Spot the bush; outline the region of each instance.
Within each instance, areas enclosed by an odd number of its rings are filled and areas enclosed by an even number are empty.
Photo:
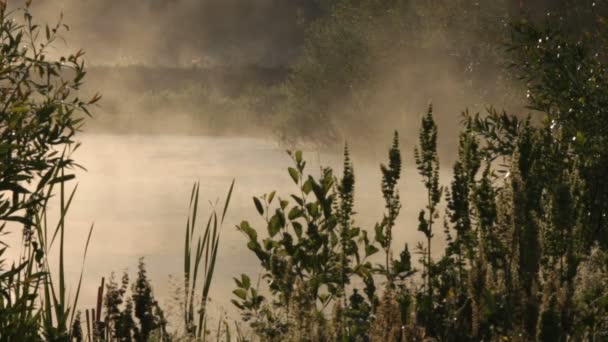
[[[238,227],[247,236],[247,246],[261,262],[263,283],[269,292],[253,284],[246,274],[237,279],[234,303],[261,340],[419,340],[426,337],[444,341],[505,340],[537,340],[541,341],[598,340],[606,336],[606,272],[605,263],[608,183],[603,177],[608,171],[608,117],[606,51],[594,41],[575,41],[555,30],[541,30],[526,22],[513,26],[513,73],[527,82],[530,106],[540,118],[522,118],[492,109],[485,116],[464,112],[452,182],[448,188],[440,187],[437,148],[438,129],[431,108],[422,119],[415,160],[429,199],[420,213],[418,229],[426,241],[415,248],[420,257],[420,278],[410,278],[414,273],[407,245],[397,260],[393,256],[391,243],[392,227],[402,205],[396,186],[402,166],[397,134],[389,151],[389,166],[382,166],[382,187],[387,213],[373,229],[359,229],[354,219],[354,170],[346,148],[343,176],[339,180],[325,167],[319,180],[304,174],[305,162],[301,152],[290,153],[295,163],[288,171],[299,191],[284,199],[273,192],[253,200],[256,208],[264,219],[267,232],[263,233],[244,221]],[[434,258],[431,249],[441,217],[438,209],[445,192],[447,205],[443,225],[447,243],[443,256]],[[386,260],[379,262],[370,257],[383,248]],[[368,231],[375,232],[374,240],[368,239]]]
[[[78,145],[74,138],[84,120],[79,113],[88,114],[88,106],[99,100],[99,95],[84,101],[77,96],[85,75],[82,51],[51,61],[47,52],[65,26],[60,22],[54,26],[41,26],[35,23],[29,11],[29,0],[25,8],[8,12],[5,1],[0,1],[0,82],[2,86],[0,96],[0,232],[5,235],[7,228],[20,227],[23,233],[22,258],[7,267],[7,259],[0,260],[0,339],[8,341],[33,341],[41,339],[65,340],[69,337],[78,298],[78,289],[73,304],[67,301],[63,265],[64,217],[73,195],[66,192],[64,184],[75,177],[69,170],[77,165],[69,156]],[[56,230],[46,226],[46,211],[50,198],[59,193],[60,220]],[[59,272],[53,281],[48,259],[51,243],[59,236],[60,251]],[[0,250],[0,256],[6,251],[6,247]]]

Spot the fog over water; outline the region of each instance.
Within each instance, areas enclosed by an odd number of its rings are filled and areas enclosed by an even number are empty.
[[[77,338],[78,324],[94,325],[93,337],[146,339],[146,316],[153,319],[162,340],[166,329],[177,340],[190,336],[187,302],[206,322],[190,326],[221,338],[253,332],[252,338],[297,339],[430,340],[553,339],[549,333],[584,340],[602,329],[608,337],[608,310],[593,307],[607,297],[608,271],[601,266],[608,257],[608,241],[603,236],[608,188],[597,181],[607,170],[603,112],[607,80],[608,0],[0,0],[4,54],[0,52],[0,97],[6,102],[0,118],[0,177],[0,202],[5,226],[0,222],[0,277],[11,302],[35,303],[22,312],[41,312],[43,316],[4,315],[0,297],[0,341],[14,322],[48,339],[63,332],[62,309],[77,318],[69,333]],[[329,167],[337,183],[342,179],[346,155],[346,178],[330,190],[335,202],[330,216],[315,184],[294,185],[296,151],[302,151],[306,167],[302,176],[319,179]],[[219,221],[231,183],[234,187],[220,233],[218,253],[201,241],[216,212]],[[184,243],[195,188],[200,189],[194,235]],[[320,237],[313,223],[317,216],[341,229]],[[263,210],[257,199],[276,191],[273,203]],[[208,265],[214,269],[208,298],[204,276]],[[350,200],[350,160],[354,169],[354,209]],[[301,213],[299,195],[312,205]],[[138,277],[140,259],[144,261],[146,277]],[[27,287],[41,289],[29,301]],[[183,279],[196,268],[197,279]],[[420,172],[428,174],[427,190]],[[400,171],[395,193],[392,181]]]
[[[173,66],[202,66],[220,64],[259,64],[270,66],[284,64],[294,57],[302,34],[302,27],[295,25],[298,20],[308,17],[316,6],[314,1],[302,0],[204,0],[54,0],[50,1],[33,1],[33,11],[36,16],[50,23],[56,22],[61,11],[64,15],[64,22],[70,25],[71,31],[66,37],[70,47],[74,49],[83,48],[87,51],[87,60],[96,65],[124,65],[139,64]],[[22,5],[18,0],[8,5]]]
[[[236,230],[235,225],[246,219],[264,236],[266,230],[253,205],[252,196],[277,190],[277,196],[287,199],[292,191],[297,190],[287,172],[291,161],[285,150],[272,141],[246,138],[226,138],[195,136],[100,135],[86,134],[81,137],[83,144],[73,157],[88,170],[78,173],[78,190],[67,217],[66,266],[73,295],[81,266],[82,254],[87,233],[91,223],[95,224],[92,241],[88,253],[79,307],[88,308],[94,306],[97,287],[102,277],[108,277],[113,270],[119,277],[126,268],[134,278],[137,268],[137,259],[144,256],[154,291],[163,303],[172,293],[169,274],[180,278],[183,267],[183,241],[189,198],[193,182],[200,180],[200,204],[197,230],[201,228],[210,210],[209,201],[224,200],[231,181],[236,179],[233,196],[222,233],[217,268],[212,289],[213,308],[233,309],[229,302],[234,285],[232,278],[246,272],[255,277],[262,270],[257,259],[246,247],[246,238]],[[374,223],[382,218],[384,205],[380,190],[379,163],[386,160],[388,156],[383,155],[372,161],[358,158],[355,152],[353,158],[356,180],[355,205],[357,223],[364,228],[372,231]],[[424,205],[423,185],[413,168],[413,159],[405,158],[401,184],[399,188],[403,203],[401,218],[395,229],[394,250],[400,250],[406,241],[413,245],[423,236],[417,230],[417,213]],[[322,165],[334,167],[337,175],[341,172],[342,155],[336,154],[318,154],[314,151],[304,151],[308,172],[315,176],[319,175],[319,159]],[[413,146],[403,146],[408,157]],[[449,175],[442,174],[442,182],[447,183]]]
[[[200,181],[199,230],[210,210],[209,201],[224,200],[231,181],[237,181],[222,233],[217,266],[211,295],[215,304],[230,310],[234,278],[244,272],[254,277],[261,270],[257,258],[246,246],[246,239],[234,226],[246,219],[263,235],[266,230],[253,205],[252,196],[277,190],[277,195],[286,198],[296,189],[287,172],[291,162],[285,150],[268,131],[254,125],[269,126],[264,115],[255,123],[243,112],[254,104],[264,113],[269,106],[257,103],[256,92],[241,100],[247,81],[258,91],[268,91],[272,84],[278,88],[285,77],[281,68],[292,63],[302,41],[302,29],[295,21],[315,14],[310,1],[262,0],[256,1],[224,0],[124,1],[58,0],[47,2],[35,1],[33,10],[42,22],[53,22],[61,10],[72,31],[64,35],[69,44],[58,43],[56,52],[62,55],[84,47],[92,71],[87,75],[85,93],[99,90],[105,96],[85,128],[104,122],[103,129],[89,130],[78,138],[83,144],[73,158],[88,170],[77,172],[79,188],[67,218],[66,266],[72,291],[77,284],[87,232],[91,224],[96,224],[88,252],[79,308],[93,307],[101,277],[108,277],[114,270],[119,278],[125,268],[134,278],[139,257],[144,257],[156,296],[164,303],[172,293],[168,275],[182,276],[184,235],[190,192],[195,181]],[[404,168],[399,188],[403,206],[394,234],[393,249],[397,255],[407,241],[412,249],[423,236],[417,229],[418,211],[425,206],[425,192],[412,155],[421,116],[434,99],[439,127],[439,149],[443,159],[454,157],[458,114],[470,105],[482,108],[487,104],[470,95],[460,77],[460,65],[450,56],[429,49],[430,60],[411,61],[405,56],[389,70],[380,70],[383,78],[371,121],[356,117],[342,124],[357,134],[346,136],[352,146],[356,180],[355,207],[358,225],[371,232],[375,222],[380,221],[384,212],[379,164],[386,161],[392,131],[401,130]],[[305,151],[309,174],[319,175],[319,165],[334,167],[336,175],[341,173],[342,154],[333,146],[322,151]],[[480,88],[495,81],[496,66],[492,66]],[[449,185],[449,164],[443,163],[441,182]],[[251,65],[264,69],[248,74],[239,68]],[[224,128],[217,136],[206,135],[218,127]],[[365,157],[359,155],[355,147],[366,148]],[[12,245],[19,246],[18,234],[13,234]],[[442,239],[442,227],[437,223],[436,235]],[[321,126],[327,123],[312,121],[307,124]]]

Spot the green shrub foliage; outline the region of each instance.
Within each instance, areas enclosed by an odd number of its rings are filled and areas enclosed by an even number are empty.
[[[167,323],[163,311],[154,296],[142,257],[138,264],[137,278],[130,288],[131,296],[126,296],[129,285],[129,275],[125,272],[118,284],[113,273],[106,287],[106,293],[104,299],[104,319],[102,331],[98,333],[98,340],[126,341],[143,342],[148,341],[153,337],[158,340],[164,340],[169,337],[166,327]]]
[[[608,164],[608,107],[606,55],[596,36],[577,41],[554,30],[542,30],[526,22],[514,25],[512,42],[513,74],[526,82],[531,113],[527,118],[489,109],[486,115],[463,113],[457,158],[449,187],[440,186],[437,147],[438,130],[431,107],[421,120],[419,144],[415,150],[415,163],[427,192],[427,201],[419,216],[419,229],[425,242],[418,245],[420,273],[415,268],[407,245],[395,258],[391,245],[393,229],[416,229],[394,225],[402,205],[397,187],[402,165],[398,134],[394,138],[387,165],[381,165],[382,181],[381,190],[386,203],[386,214],[373,229],[363,229],[356,224],[354,207],[355,177],[349,150],[345,148],[343,175],[338,177],[326,167],[318,178],[306,175],[302,152],[290,153],[295,165],[287,169],[298,191],[284,199],[274,192],[254,198],[254,203],[265,224],[265,229],[257,229],[245,220],[237,228],[246,235],[248,248],[259,258],[263,271],[256,283],[245,273],[236,282],[234,303],[261,340],[413,341],[431,337],[442,341],[491,341],[522,340],[555,341],[578,340],[600,341],[608,338],[607,242]],[[433,243],[442,224],[446,243]],[[368,238],[369,231],[376,233],[373,239]],[[373,255],[383,250],[383,257]]]
[[[83,117],[89,114],[87,107],[101,99],[97,95],[88,100],[80,99],[79,93],[85,74],[82,50],[72,55],[50,58],[50,52],[63,31],[69,28],[60,21],[55,25],[39,25],[34,21],[29,8],[31,1],[25,1],[25,8],[9,10],[5,0],[0,3],[0,237],[19,228],[23,234],[20,259],[9,263],[4,256],[8,246],[1,240],[0,257],[0,341],[35,341],[43,339],[61,341],[81,335],[75,310],[81,285],[76,286],[76,293],[71,298],[67,295],[64,264],[64,239],[66,227],[64,219],[74,194],[66,189],[66,183],[75,177],[71,169],[78,166],[70,157],[78,145],[75,137],[81,126]],[[55,228],[47,219],[46,211],[52,198],[59,202],[59,221]],[[48,258],[54,240],[59,249],[58,272],[52,272]]]

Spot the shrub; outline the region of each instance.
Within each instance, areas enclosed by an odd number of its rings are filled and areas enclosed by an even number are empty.
[[[7,268],[6,260],[0,261],[0,339],[10,341],[33,341],[41,339],[66,340],[70,336],[78,298],[79,285],[73,303],[69,303],[66,297],[65,275],[63,261],[65,223],[63,219],[73,197],[65,188],[65,183],[74,178],[69,170],[77,165],[69,156],[78,147],[75,137],[81,126],[83,118],[79,113],[89,114],[87,107],[100,100],[98,94],[88,101],[80,99],[77,94],[85,75],[82,50],[70,56],[51,59],[47,53],[66,26],[60,21],[54,26],[41,26],[35,23],[29,10],[29,0],[23,9],[8,11],[6,1],[0,1],[0,82],[2,86],[0,97],[0,229],[4,234],[9,227],[21,227],[23,233],[22,258]],[[50,198],[59,194],[60,219],[56,227],[47,226],[46,211]],[[59,237],[59,272],[53,279],[48,257],[52,242]],[[0,250],[0,256],[6,251],[6,247]]]
[[[430,109],[422,119],[415,161],[428,195],[417,226],[427,243],[418,245],[422,277],[404,281],[414,273],[407,246],[396,261],[391,251],[391,230],[401,205],[396,185],[402,167],[397,134],[389,153],[389,165],[381,167],[387,213],[374,230],[359,229],[354,219],[354,169],[346,148],[343,177],[337,180],[331,169],[324,168],[319,179],[304,175],[305,162],[301,152],[290,153],[295,163],[288,171],[299,191],[274,205],[275,192],[254,199],[254,205],[266,223],[264,237],[245,220],[237,227],[248,238],[248,247],[260,260],[269,295],[245,274],[236,280],[235,303],[261,340],[379,340],[394,341],[429,338],[445,341],[484,340],[538,340],[542,341],[597,340],[606,336],[605,310],[606,306],[605,269],[608,182],[603,177],[608,171],[608,137],[605,49],[594,41],[574,41],[554,30],[541,30],[525,22],[514,26],[512,47],[515,73],[527,82],[530,106],[540,118],[522,118],[492,109],[485,115],[464,113],[452,183],[447,190],[444,229],[447,242],[443,256],[434,258],[430,248],[441,216],[438,209],[443,199],[436,143],[438,129]],[[367,259],[381,248],[385,253],[385,262]],[[376,231],[374,242],[369,240],[367,231]],[[363,298],[356,288],[365,285]]]

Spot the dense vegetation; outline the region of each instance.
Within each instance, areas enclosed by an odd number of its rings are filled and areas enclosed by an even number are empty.
[[[284,85],[286,100],[277,104],[275,121],[286,140],[297,140],[300,136],[325,142],[340,141],[355,136],[377,141],[393,127],[399,127],[405,139],[415,135],[415,126],[408,120],[428,104],[429,99],[442,98],[436,104],[438,108],[458,113],[456,109],[467,108],[482,112],[487,106],[497,106],[516,113],[525,108],[525,86],[515,78],[508,68],[511,60],[505,49],[511,39],[511,23],[524,20],[543,27],[549,25],[576,40],[583,36],[596,34],[605,25],[601,23],[608,10],[606,1],[583,1],[443,0],[435,1],[413,0],[394,0],[390,1],[362,0],[318,1],[320,7],[319,15],[306,28],[306,33],[301,52],[291,66],[291,73]],[[457,125],[459,116],[447,113],[437,118],[443,125]],[[450,131],[443,134],[442,143],[454,146],[457,142],[457,135]],[[325,122],[325,129],[310,123],[319,121]]]
[[[64,27],[61,22],[54,26],[40,26],[33,22],[29,11],[8,12],[4,0],[0,4],[0,39],[2,46],[0,53],[0,99],[2,110],[0,117],[0,233],[4,234],[19,227],[23,234],[20,257],[9,266],[5,257],[8,245],[0,250],[0,339],[7,341],[35,341],[43,337],[49,340],[60,340],[67,337],[75,318],[80,286],[76,286],[76,295],[70,300],[66,292],[64,261],[64,238],[67,230],[64,218],[76,190],[69,191],[66,183],[75,177],[71,170],[78,166],[71,158],[71,153],[79,146],[73,138],[81,126],[83,113],[88,114],[88,107],[99,100],[99,95],[85,101],[76,96],[85,75],[81,52],[52,61],[47,59],[48,51]],[[59,209],[58,223],[53,223],[47,215],[47,209],[52,201]],[[59,259],[52,265],[59,268],[57,273],[48,259],[54,243],[59,249]],[[65,70],[69,70],[69,77],[60,76]]]
[[[512,48],[515,62],[512,69],[527,82],[530,109],[535,110],[534,117],[522,118],[492,109],[485,115],[464,113],[453,177],[449,187],[440,187],[437,148],[438,129],[430,107],[421,122],[414,160],[429,198],[420,211],[418,229],[424,242],[394,250],[390,240],[394,230],[415,228],[394,226],[402,205],[397,186],[403,166],[397,133],[394,138],[387,165],[382,165],[382,193],[386,201],[386,213],[375,227],[359,228],[354,218],[354,172],[347,148],[342,178],[336,178],[330,169],[324,169],[319,179],[305,174],[302,152],[293,153],[294,165],[288,172],[299,189],[288,198],[277,198],[274,192],[253,200],[268,229],[264,237],[245,220],[239,227],[249,240],[247,245],[261,261],[264,290],[253,284],[247,274],[236,279],[235,304],[261,340],[340,340],[407,341],[433,338],[443,341],[487,340],[598,341],[608,339],[607,205],[608,188],[603,177],[608,171],[608,134],[605,52],[589,41],[572,41],[553,30],[542,31],[526,23],[514,26]],[[437,232],[443,232],[447,241],[442,255],[435,254]],[[413,266],[412,251],[419,256],[418,267]],[[446,203],[445,213],[441,216],[440,203]],[[381,250],[383,258],[370,258]]]
[[[327,140],[327,136],[361,136],[378,139],[378,133],[360,129],[361,126],[382,129],[389,125],[382,126],[382,121],[393,123],[399,122],[398,117],[413,112],[426,105],[430,96],[446,96],[449,103],[460,107],[487,104],[489,100],[504,100],[494,93],[507,89],[506,79],[497,66],[502,61],[501,46],[509,35],[505,26],[511,15],[510,1],[379,1],[369,0],[357,1],[343,0],[339,1],[320,1],[323,14],[308,27],[305,43],[286,84],[288,99],[283,112],[286,116],[288,130],[293,134]],[[311,117],[326,122],[328,129],[323,131],[306,121]],[[446,87],[470,103],[459,102],[453,94],[446,94]],[[442,64],[441,70],[434,68],[438,64]],[[487,72],[492,72],[493,77],[488,77]]]
[[[324,167],[319,176],[308,175],[302,151],[289,152],[294,164],[287,170],[297,190],[285,198],[274,191],[252,200],[263,225],[244,221],[236,227],[246,236],[246,246],[260,261],[263,276],[256,282],[247,273],[236,277],[233,304],[241,311],[241,324],[219,319],[217,328],[208,327],[207,304],[212,283],[221,230],[233,190],[232,183],[221,212],[213,212],[197,231],[198,183],[193,188],[185,233],[182,290],[180,297],[180,332],[168,331],[169,320],[155,297],[142,260],[133,284],[125,273],[119,282],[113,275],[99,286],[97,307],[78,313],[79,284],[72,301],[66,293],[64,258],[65,217],[76,191],[67,189],[76,163],[71,157],[83,119],[100,96],[84,101],[77,96],[86,73],[81,52],[49,61],[47,50],[65,27],[60,23],[51,27],[35,25],[28,8],[11,13],[0,0],[0,105],[0,232],[21,230],[24,237],[19,259],[0,261],[0,341],[111,341],[190,340],[219,339],[278,341],[419,341],[431,339],[443,341],[605,341],[608,337],[608,157],[608,85],[605,28],[600,16],[595,26],[575,25],[583,18],[596,18],[595,10],[588,11],[581,5],[545,29],[526,21],[513,23],[507,32],[502,30],[478,32],[492,38],[483,39],[466,31],[491,13],[509,13],[509,3],[493,2],[493,7],[473,12],[468,2],[445,2],[433,12],[416,2],[346,1],[318,3],[327,16],[312,24],[301,62],[286,82],[287,120],[275,117],[279,124],[309,129],[312,138],[334,139],[336,126],[327,128],[327,115],[364,115],[381,89],[378,76],[400,57],[380,53],[411,29],[403,23],[427,24],[423,19],[464,9],[472,16],[460,18],[459,25],[439,26],[446,33],[457,27],[475,42],[508,41],[508,53],[498,53],[491,44],[470,56],[467,44],[445,45],[469,66],[481,55],[492,61],[511,61],[509,73],[499,76],[520,81],[527,90],[528,117],[490,108],[484,114],[463,113],[450,186],[442,186],[438,150],[439,127],[432,107],[421,117],[413,162],[403,159],[400,135],[395,131],[386,164],[380,165],[385,212],[374,227],[361,227],[356,222],[355,169],[346,146],[341,176]],[[426,203],[405,203],[398,192],[403,168],[415,167],[426,190]],[[400,227],[396,222],[403,206],[420,206],[417,227]],[[416,228],[422,241],[415,245],[393,246],[396,231]],[[58,202],[58,223],[51,223],[47,211],[52,200]],[[422,49],[427,41],[406,35],[402,42]],[[333,107],[335,92],[347,105],[342,108]],[[50,260],[53,243],[58,244],[58,260]],[[454,37],[432,41],[440,45]],[[85,253],[91,237],[92,226],[85,245]],[[435,27],[427,32],[443,32]],[[9,246],[0,249],[1,257]]]

